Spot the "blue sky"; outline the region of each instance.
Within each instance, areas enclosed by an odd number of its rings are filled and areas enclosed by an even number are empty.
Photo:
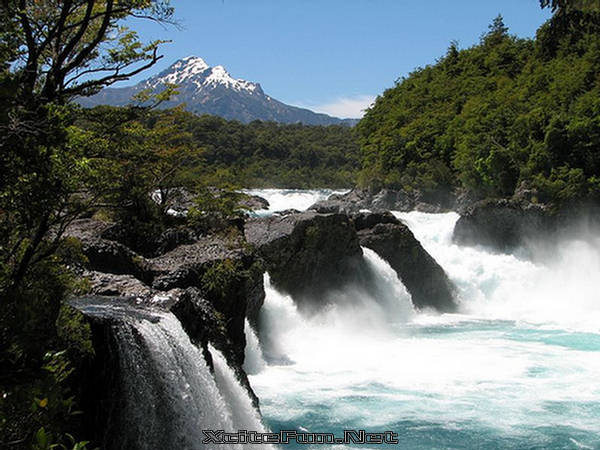
[[[237,0],[172,0],[182,30],[137,20],[128,24],[144,39],[171,39],[172,43],[164,45],[161,52],[165,57],[152,70],[132,80],[137,81],[166,68],[177,59],[191,55],[201,56],[209,65],[223,65],[233,77],[259,82],[266,93],[281,101],[342,117],[357,117],[370,102],[398,79],[417,67],[432,63],[445,52],[451,40],[457,40],[462,49],[475,44],[497,14],[502,14],[510,32],[522,37],[532,37],[539,26],[549,18],[549,13],[540,9],[538,0]]]

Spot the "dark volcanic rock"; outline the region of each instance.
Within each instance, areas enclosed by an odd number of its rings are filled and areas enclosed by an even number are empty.
[[[211,265],[227,259],[237,260],[244,257],[245,253],[239,245],[220,236],[213,235],[199,238],[196,242],[188,245],[181,245],[162,255],[148,260],[149,266],[153,274],[153,288],[161,290],[169,290],[175,288],[186,288],[192,286],[200,286],[202,276]]]
[[[242,365],[244,360],[245,337],[244,332],[244,322],[248,311],[251,322],[255,323],[260,308],[264,299],[262,271],[257,266],[254,256],[243,248],[242,243],[214,235],[198,239],[194,244],[180,246],[170,252],[148,261],[153,273],[153,289],[167,291],[177,288],[199,288],[204,296],[224,318],[224,326],[235,350],[229,354],[234,357],[234,365]]]
[[[281,217],[276,216],[252,220],[247,223],[245,231],[247,241],[254,246],[265,261],[268,271],[275,286],[295,296],[296,300],[301,301],[318,296],[330,290],[337,289],[356,278],[362,263],[362,253],[354,227],[348,216],[339,214],[318,214],[313,211]]]
[[[202,348],[204,355],[209,367],[213,368],[212,356],[207,345],[210,343],[224,355],[228,361],[234,362],[231,366],[241,383],[245,387],[253,401],[254,405],[258,407],[258,399],[251,387],[246,374],[242,369],[244,355],[239,353],[239,346],[234,343],[228,333],[227,321],[226,317],[219,313],[211,302],[205,299],[201,291],[196,288],[187,288],[170,307],[171,312],[179,319],[184,329],[193,343]]]
[[[124,245],[106,237],[119,238],[118,228],[112,224],[91,220],[76,221],[67,231],[67,235],[79,239],[89,262],[83,275],[87,277],[93,294],[113,297],[117,302],[126,297],[136,298],[138,302],[155,307],[172,307],[184,325],[206,346],[209,341],[222,350],[231,366],[239,372],[244,361],[245,338],[244,327],[246,317],[255,324],[264,299],[263,272],[252,254],[244,248],[244,243],[235,238],[227,238],[219,235],[199,236],[184,227],[175,228],[155,237],[149,236],[147,241],[160,244],[162,249],[174,247],[160,256],[146,259],[132,251]],[[207,314],[204,302],[209,303],[220,319],[218,327],[206,320]],[[207,340],[198,332],[205,324],[209,330],[219,329],[219,333],[209,332]],[[163,253],[155,247],[148,250],[153,253]],[[198,324],[194,327],[190,323],[197,320]],[[224,345],[225,339],[230,344]]]
[[[259,210],[264,210],[268,209],[270,205],[267,200],[259,196],[255,195],[246,195],[240,202],[240,206],[252,211]]]
[[[479,202],[466,210],[460,218],[455,226],[453,238],[457,243],[468,245],[486,245],[502,251],[509,250],[524,244],[528,240],[539,237],[552,230],[555,219],[547,207],[529,202],[522,202],[503,199],[499,200],[487,200]]]
[[[402,223],[389,213],[358,214],[353,219],[357,230],[361,245],[374,251],[392,266],[411,295],[414,305],[419,308],[432,307],[442,312],[451,312],[457,310],[454,295],[454,287],[443,270],[431,256],[426,252],[407,226]]]
[[[544,247],[548,247],[548,243],[557,244],[561,238],[576,235],[585,235],[591,232],[596,233],[600,227],[600,206],[596,200],[592,199],[577,201],[560,206],[536,203],[529,200],[538,193],[521,185],[512,199],[488,200],[477,202],[463,212],[455,227],[453,238],[458,243],[466,245],[485,245],[501,251],[510,251],[517,247],[540,250],[538,243],[544,243]]]
[[[120,243],[103,238],[102,235],[112,224],[91,219],[82,219],[74,222],[66,231],[65,236],[79,239],[82,246],[82,250],[88,261],[88,268],[93,271],[117,274],[125,274],[134,276],[134,277],[147,283],[151,282],[151,274],[149,268],[145,259]]]
[[[395,211],[408,211],[417,210],[431,213],[444,212],[452,208],[455,203],[455,195],[450,192],[430,193],[426,194],[418,191],[409,192],[402,190],[383,189],[377,190],[356,188],[346,194],[338,194],[330,196],[327,200],[318,202],[310,207],[311,210],[321,213],[356,213],[362,210],[369,210],[374,212]]]
[[[362,209],[368,209],[371,204],[372,194],[370,191],[363,189],[356,188],[345,194],[333,194],[328,199],[316,203],[309,208],[309,210],[324,214],[338,213],[345,214],[357,212]]]
[[[85,409],[85,426],[88,436],[105,448],[121,448],[123,428],[129,423],[129,418],[122,415],[127,397],[124,377],[131,375],[124,370],[121,360],[123,351],[139,352],[134,344],[131,348],[125,348],[119,338],[122,327],[120,321],[147,320],[155,324],[161,320],[158,312],[168,309],[177,317],[190,340],[201,349],[210,369],[214,370],[212,356],[208,347],[209,342],[225,356],[241,384],[248,392],[254,404],[258,409],[258,399],[252,390],[247,377],[240,364],[231,363],[235,358],[236,348],[228,336],[224,317],[218,313],[210,301],[206,300],[198,289],[191,288],[181,292],[162,308],[131,298],[87,297],[73,300],[72,305],[83,312],[90,326],[94,355],[83,369],[81,384],[81,395],[82,405]],[[142,367],[137,366],[131,369],[152,377],[157,373],[149,364],[145,366],[146,361],[141,361]],[[157,378],[152,380],[158,387],[165,381]],[[132,338],[139,338],[137,331],[132,329]],[[145,343],[140,340],[139,345],[144,347]],[[155,395],[160,396],[158,389]]]
[[[84,273],[85,278],[90,282],[91,294],[102,296],[119,296],[130,297],[149,298],[157,292],[155,291],[138,279],[131,275],[122,275],[94,271]]]

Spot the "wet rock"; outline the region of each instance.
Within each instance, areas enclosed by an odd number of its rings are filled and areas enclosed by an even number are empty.
[[[252,211],[261,210],[265,210],[269,209],[270,204],[267,200],[259,196],[255,195],[246,195],[240,202],[240,206],[241,206],[248,210]]]
[[[501,199],[499,200],[487,200],[479,202],[467,209],[461,216],[455,226],[453,237],[454,241],[463,245],[481,245],[488,246],[501,251],[508,251],[525,244],[529,240],[539,238],[553,229],[556,216],[550,210],[547,206],[524,201]]]
[[[276,216],[248,221],[245,230],[247,241],[256,248],[259,254],[264,260],[272,281],[277,288],[294,296],[300,302],[321,296],[328,291],[338,289],[345,284],[355,279],[362,263],[362,251],[353,225],[348,215],[336,214],[318,214],[313,211],[281,217]]]
[[[428,193],[417,191],[408,192],[403,190],[383,189],[377,190],[356,188],[346,194],[333,195],[326,200],[314,204],[308,209],[321,213],[345,213],[350,214],[368,210],[373,212],[396,211],[410,211],[415,210],[432,213],[444,212],[452,209],[455,203],[455,195],[449,191],[443,191]]]
[[[151,298],[156,292],[148,286],[138,279],[131,275],[120,275],[95,271],[91,271],[83,274],[90,284],[90,293],[95,295],[106,296],[119,296],[145,298]]]
[[[354,222],[361,245],[371,249],[389,263],[412,296],[413,304],[418,308],[425,308],[430,307],[442,312],[451,312],[456,310],[455,289],[453,285],[442,268],[426,251],[408,228],[390,213],[369,213],[354,216]]]
[[[242,369],[244,355],[239,353],[239,346],[234,343],[228,333],[227,318],[216,310],[213,304],[205,298],[200,290],[196,288],[187,288],[170,307],[171,312],[179,319],[184,329],[193,343],[202,348],[204,356],[213,371],[213,365],[212,356],[208,348],[209,342],[223,354],[236,374],[241,384],[245,387],[253,401],[254,405],[258,407],[258,399],[251,387],[246,374]],[[242,339],[245,347],[245,337],[242,329],[242,336],[237,340]]]

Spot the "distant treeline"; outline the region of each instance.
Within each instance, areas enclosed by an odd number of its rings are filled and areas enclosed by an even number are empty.
[[[521,39],[511,35],[499,15],[478,45],[460,50],[457,43],[451,43],[446,54],[434,64],[414,71],[380,96],[357,127],[362,151],[362,170],[359,181],[363,184],[434,191],[464,187],[488,197],[510,197],[521,183],[538,190],[540,200],[569,200],[599,196],[600,190],[600,11],[595,2],[557,2],[542,2],[542,6],[554,6],[555,15],[539,29],[535,39]]]
[[[202,148],[207,170],[205,175],[208,182],[228,180],[247,187],[292,187],[297,188],[320,187],[350,187],[354,185],[359,167],[359,146],[351,128],[339,125],[326,126],[284,125],[271,122],[262,122],[256,121],[246,125],[212,116],[204,116],[198,117],[190,115],[185,126],[192,134],[196,143]],[[218,180],[210,180],[212,176]]]
[[[230,184],[246,187],[279,187],[302,188],[329,187],[351,187],[355,185],[360,167],[360,150],[352,128],[340,125],[322,126],[310,126],[299,124],[285,125],[272,122],[255,121],[247,124],[207,115],[199,116],[179,110],[154,111],[144,120],[143,127],[151,131],[168,116],[175,116],[175,121],[170,125],[180,133],[185,133],[189,136],[188,140],[196,150],[198,158],[194,158],[193,176],[198,182],[208,185]],[[123,108],[101,106],[85,113],[84,116],[94,115],[97,121],[109,122],[108,117],[117,114],[123,114]],[[87,121],[83,120],[78,124],[84,128],[88,127]]]

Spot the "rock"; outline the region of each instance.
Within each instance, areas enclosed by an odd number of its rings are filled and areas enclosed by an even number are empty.
[[[285,216],[293,214],[298,214],[302,212],[296,209],[285,209],[287,210],[277,211],[272,214],[274,215],[281,216]]]
[[[65,232],[65,237],[71,237],[79,239],[82,246],[82,250],[88,261],[87,265],[89,269],[93,271],[106,273],[131,275],[139,280],[150,283],[152,276],[147,263],[145,259],[120,243],[102,238],[102,234],[113,225],[112,224],[91,219],[83,219],[74,222]]]
[[[239,260],[247,255],[237,242],[228,240],[220,235],[203,236],[193,243],[188,245],[181,245],[162,255],[148,260],[148,264],[153,276],[153,288],[164,291],[176,288],[199,287],[202,282],[202,276],[210,266],[224,260]]]
[[[148,260],[153,274],[153,290],[167,291],[177,288],[199,288],[202,294],[224,318],[224,325],[228,336],[232,343],[234,363],[241,366],[244,360],[245,339],[244,326],[247,310],[249,311],[249,319],[255,323],[264,298],[262,287],[262,271],[256,267],[254,256],[242,247],[242,243],[219,236],[204,236],[191,245],[182,245],[159,257]]]
[[[128,297],[149,298],[153,296],[156,292],[139,280],[131,275],[122,275],[93,271],[82,274],[90,282],[91,294],[102,296],[121,296]]]
[[[508,251],[525,244],[528,240],[537,239],[552,230],[554,220],[553,215],[547,206],[527,202],[502,199],[500,200],[486,200],[478,202],[463,213],[456,224],[453,236],[454,241],[463,245],[485,245],[501,251]]]
[[[537,199],[537,192],[521,184],[512,199],[486,200],[478,202],[464,211],[455,226],[453,237],[454,241],[463,245],[484,245],[503,252],[508,252],[520,247],[537,252],[543,248],[547,249],[554,245],[559,245],[561,238],[568,238],[574,235],[585,235],[591,232],[596,233],[600,226],[600,205],[596,199],[587,199],[569,202],[561,205],[536,203],[528,199]]]
[[[454,207],[455,196],[452,192],[441,191],[433,193],[425,193],[418,191],[409,192],[402,190],[383,189],[377,190],[356,188],[346,194],[333,195],[326,200],[314,204],[308,209],[321,213],[345,213],[350,214],[368,210],[373,212],[396,211],[410,211],[415,210],[432,213],[445,212]]]
[[[117,242],[138,253],[146,257],[155,257],[165,253],[175,248],[180,245],[190,244],[196,241],[198,237],[198,233],[192,229],[184,225],[174,226],[163,231],[157,226],[148,225],[148,229],[138,229],[134,230],[119,223],[104,230],[100,237],[108,240]]]
[[[270,205],[268,201],[260,196],[254,195],[246,195],[240,202],[240,206],[251,211],[261,210],[265,210],[269,209]]]
[[[165,253],[153,258],[143,258],[122,244],[102,237],[115,236],[114,232],[117,228],[112,224],[90,220],[76,222],[66,233],[81,240],[83,250],[89,261],[88,270],[85,274],[89,280],[92,294],[112,296],[116,298],[131,297],[154,307],[168,307],[172,302],[169,298],[182,296],[183,300],[190,296],[188,289],[199,289],[203,299],[213,305],[214,309],[222,318],[222,327],[231,344],[225,354],[232,366],[243,365],[245,344],[244,324],[247,310],[249,320],[255,324],[264,299],[263,271],[238,238],[215,235],[198,237],[193,231],[183,227],[174,228],[162,234],[157,238],[147,237],[155,242],[163,242],[163,248],[175,247]],[[210,337],[215,339],[219,336],[214,334]]]
[[[112,433],[128,422],[121,414],[123,403],[127,393],[123,391],[123,377],[127,375],[120,361],[120,355],[123,350],[116,324],[121,320],[144,319],[154,323],[161,319],[156,316],[157,307],[133,298],[86,297],[72,300],[71,304],[83,312],[90,327],[94,355],[82,369],[81,379],[77,380],[81,390],[81,404],[86,410],[84,427],[89,434],[85,434],[107,448],[121,448],[121,435]],[[258,399],[252,389],[240,362],[238,365],[233,354],[236,350],[227,333],[224,317],[218,313],[210,301],[206,300],[197,288],[188,288],[163,306],[172,312],[179,320],[190,340],[201,349],[210,369],[214,371],[212,356],[208,347],[209,342],[224,355],[242,385],[247,391],[254,405],[258,410]],[[136,352],[135,344],[129,351]],[[88,313],[90,305],[94,312]],[[136,367],[131,370],[143,370]],[[134,331],[134,338],[139,335]],[[112,306],[105,309],[103,305]]]
[[[387,189],[382,189],[371,198],[371,204],[365,209],[369,209],[373,211],[388,211],[392,210],[397,211],[409,211],[415,209],[415,195],[410,195],[404,191],[399,191]]]
[[[437,263],[424,249],[408,228],[390,213],[369,213],[354,216],[354,222],[361,245],[371,249],[390,264],[411,295],[414,306],[418,308],[430,307],[442,312],[454,312],[457,307],[454,293],[455,289],[442,268]]]
[[[367,209],[371,206],[372,193],[365,189],[356,188],[345,194],[333,194],[328,199],[316,203],[309,208],[310,211],[314,211],[323,214],[333,214],[331,213],[347,214],[357,212],[362,209]]]
[[[184,291],[170,308],[170,309],[180,321],[184,329],[193,343],[202,348],[209,367],[213,368],[212,356],[208,348],[209,342],[224,355],[241,383],[247,390],[255,406],[258,407],[258,399],[251,387],[246,374],[242,369],[244,354],[239,355],[239,346],[232,341],[228,333],[225,316],[219,314],[212,303],[204,298],[202,292],[196,288],[189,288]],[[243,336],[244,345],[241,349],[245,348],[245,337]]]
[[[264,303],[265,298],[264,279],[264,266],[259,262],[255,262],[247,272],[245,294],[247,302],[246,309],[246,316],[250,324],[254,329],[258,329],[258,321],[260,310]]]
[[[471,190],[460,188],[455,191],[455,199],[453,209],[457,212],[462,215],[473,205],[482,199],[481,195]]]
[[[340,214],[318,214],[313,211],[281,217],[275,216],[247,221],[245,232],[247,241],[255,247],[264,260],[272,281],[277,288],[294,296],[295,300],[301,303],[310,299],[323,298],[324,293],[334,290],[355,279],[362,266],[362,253],[354,227],[348,216]]]

